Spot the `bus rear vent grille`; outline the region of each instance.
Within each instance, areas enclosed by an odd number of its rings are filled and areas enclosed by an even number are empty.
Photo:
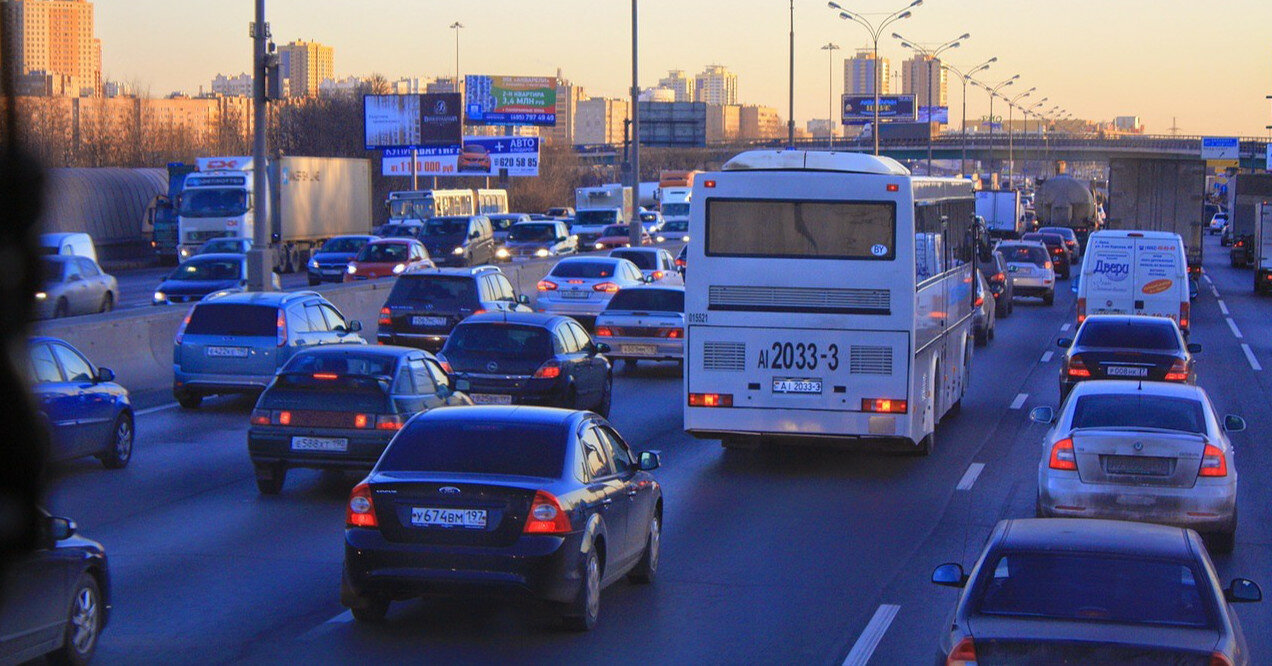
[[[709,287],[709,309],[716,310],[853,314],[890,314],[890,292],[885,289],[773,287],[758,286],[714,285]]]
[[[746,344],[739,342],[718,342],[708,341],[703,343],[703,369],[713,371],[725,371],[740,372],[745,370]]]
[[[892,375],[893,357],[893,351],[891,347],[885,346],[869,346],[851,345],[850,350],[850,374],[857,374]]]

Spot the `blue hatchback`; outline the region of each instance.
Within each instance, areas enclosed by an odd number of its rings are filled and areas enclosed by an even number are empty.
[[[29,340],[28,349],[29,375],[40,415],[48,425],[51,435],[50,459],[63,460],[92,455],[97,457],[106,468],[115,469],[125,467],[131,458],[134,439],[134,422],[132,405],[127,390],[114,381],[114,373],[108,368],[95,366],[82,354],[64,341],[49,337],[37,337]]]

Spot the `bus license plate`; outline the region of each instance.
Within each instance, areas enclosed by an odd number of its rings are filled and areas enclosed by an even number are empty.
[[[411,525],[418,526],[456,527],[475,529],[484,529],[487,524],[487,511],[475,509],[451,509],[424,507],[413,507],[411,511]]]
[[[777,378],[773,380],[772,389],[774,393],[799,394],[821,394],[823,389],[823,383],[821,379],[794,378]]]

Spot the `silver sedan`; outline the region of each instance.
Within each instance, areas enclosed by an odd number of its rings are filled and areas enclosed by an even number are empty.
[[[540,312],[570,316],[589,324],[603,311],[615,293],[624,288],[644,284],[646,280],[639,269],[630,260],[614,257],[577,256],[563,258],[537,285],[538,293],[535,309]]]
[[[684,353],[684,286],[651,285],[625,288],[616,294],[596,320],[595,333],[597,339],[610,345],[612,351],[605,355],[611,359],[624,359],[626,368],[633,368],[639,360],[672,360],[683,363]]]
[[[1044,437],[1038,473],[1037,516],[1042,517],[1073,517],[1129,520],[1192,528],[1206,536],[1213,551],[1227,552],[1233,548],[1237,519],[1237,475],[1233,448],[1226,433],[1245,430],[1245,420],[1229,414],[1220,421],[1206,392],[1197,386],[1151,381],[1095,380],[1077,385],[1057,413],[1050,407],[1034,408],[1030,419],[1053,426]]]
[[[55,318],[73,315],[111,311],[118,301],[119,290],[116,278],[103,272],[91,258],[71,255],[46,255],[41,257],[41,266],[45,285],[35,294],[37,315],[41,318]]]

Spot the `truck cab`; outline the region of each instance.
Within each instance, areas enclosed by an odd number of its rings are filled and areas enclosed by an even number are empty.
[[[179,258],[184,259],[194,255],[199,247],[207,240],[224,237],[239,238],[252,238],[254,226],[253,171],[210,171],[187,175],[177,206],[179,233]]]

